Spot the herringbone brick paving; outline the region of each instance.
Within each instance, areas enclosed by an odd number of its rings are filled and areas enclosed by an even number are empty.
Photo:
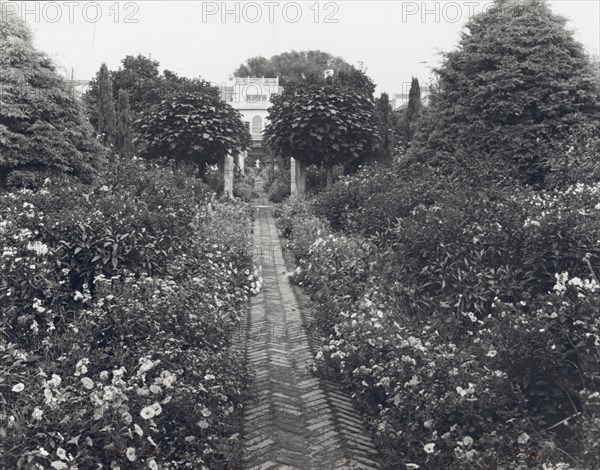
[[[244,469],[288,469],[317,470],[342,469],[378,469],[377,453],[348,396],[334,383],[314,376],[310,370],[314,355],[314,343],[305,330],[307,312],[303,312],[293,289],[288,280],[286,267],[270,207],[262,197],[256,205],[256,218],[254,224],[254,241],[262,267],[263,286],[260,294],[252,298],[247,322],[246,357],[256,374],[251,387],[253,399],[247,404],[244,419]]]

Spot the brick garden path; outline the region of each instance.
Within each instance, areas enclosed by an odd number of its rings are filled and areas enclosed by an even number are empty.
[[[288,282],[286,266],[270,207],[265,198],[259,198],[256,205],[256,219],[254,223],[254,244],[262,266],[263,286],[260,294],[252,298],[245,342],[246,358],[257,374],[251,386],[253,400],[247,404],[244,419],[244,469],[291,469],[314,470],[347,469],[371,469],[378,468],[376,451],[347,395],[334,383],[318,378],[308,368],[313,362],[315,342],[311,341],[305,329],[309,312],[306,306],[307,298]]]

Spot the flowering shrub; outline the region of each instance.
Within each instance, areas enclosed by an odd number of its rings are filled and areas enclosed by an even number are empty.
[[[216,201],[203,184],[178,173],[133,161],[115,161],[102,183],[90,188],[69,180],[47,182],[41,190],[0,193],[0,466],[8,468],[219,468],[239,459],[239,438],[237,422],[249,378],[239,352],[231,344],[232,333],[243,314],[248,296],[260,289],[260,278],[253,271],[249,231],[250,209],[242,203]]]
[[[274,179],[268,188],[268,199],[275,203],[279,203],[283,201],[290,196],[290,187],[289,182],[279,176]]]
[[[328,220],[334,229],[368,236],[383,232],[393,226],[397,219],[408,216],[413,208],[420,204],[430,205],[439,195],[448,191],[448,186],[440,186],[435,175],[427,179],[409,169],[404,169],[399,173],[386,167],[366,166],[354,175],[342,177],[327,191],[319,193],[314,202],[316,214]]]
[[[250,167],[246,169],[244,174],[237,170],[234,175],[233,192],[234,197],[239,198],[243,201],[249,202],[258,197],[258,193],[255,188],[256,186],[256,170]]]
[[[380,222],[379,230],[367,230],[366,221],[376,218],[360,193],[354,209],[350,203],[326,214],[334,227],[344,228],[343,233],[333,232],[322,222],[315,221],[311,209],[322,214],[327,200],[341,194],[352,195],[350,178],[347,189],[338,183],[331,194],[323,193],[314,201],[300,203],[292,199],[277,211],[282,231],[288,238],[299,265],[292,280],[304,284],[316,302],[315,319],[323,336],[323,345],[317,356],[318,371],[341,379],[363,406],[382,450],[387,468],[596,468],[600,464],[598,448],[598,399],[600,391],[600,324],[597,313],[600,302],[600,286],[596,278],[599,266],[597,233],[600,220],[600,185],[575,185],[561,191],[535,193],[525,189],[464,194],[431,192],[421,205],[414,194],[402,202],[402,207],[379,208],[399,215],[398,220]]]

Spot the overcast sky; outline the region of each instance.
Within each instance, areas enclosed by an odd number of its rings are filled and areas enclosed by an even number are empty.
[[[250,57],[260,55],[267,57],[290,50],[319,49],[342,57],[353,65],[362,61],[378,87],[377,92],[400,93],[414,74],[423,82],[429,81],[431,68],[439,63],[439,51],[449,51],[455,47],[461,28],[473,13],[478,13],[490,5],[490,1],[355,1],[328,2],[302,1],[212,2],[203,1],[71,2],[13,2],[34,30],[36,46],[45,51],[55,60],[61,71],[75,70],[75,78],[87,79],[93,76],[103,61],[114,70],[126,55],[141,53],[159,61],[162,69],[166,68],[188,77],[201,77],[217,84],[226,81],[236,67]],[[590,52],[597,54],[600,48],[600,0],[558,0],[550,2],[554,11],[567,17],[576,37]]]

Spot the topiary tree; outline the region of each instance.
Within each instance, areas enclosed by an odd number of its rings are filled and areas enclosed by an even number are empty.
[[[98,132],[101,136],[102,141],[107,145],[114,145],[116,140],[116,130],[117,120],[113,97],[113,90],[109,72],[107,66],[103,62],[98,75],[98,94],[97,99],[98,121]]]
[[[218,88],[206,86],[205,93],[181,93],[154,106],[136,122],[139,132],[138,140],[142,146],[142,154],[149,158],[167,157],[182,165],[194,165],[202,176],[208,164],[220,163],[229,154],[235,155],[249,147],[250,134],[241,117],[240,113],[221,100]]]
[[[312,164],[323,165],[328,171],[328,186],[331,182],[331,169],[333,165],[363,158],[374,150],[378,136],[374,115],[374,104],[360,89],[327,79],[328,80],[293,82],[288,84],[282,94],[274,96],[271,100],[273,104],[269,111],[269,123],[264,133],[266,145],[277,154],[287,157],[292,157],[303,166]],[[299,192],[303,192],[304,178],[300,183]]]
[[[133,153],[133,148],[131,128],[131,115],[128,92],[122,89],[118,92],[117,113],[116,140],[116,149],[118,154],[123,157],[130,157]]]
[[[476,16],[467,24],[457,50],[446,54],[442,67],[438,71],[438,91],[431,96],[431,112],[415,139],[409,156],[434,165],[443,166],[449,174],[475,182],[514,180],[541,186],[552,167],[552,155],[561,149],[563,143],[584,122],[598,122],[599,111],[598,90],[584,49],[565,27],[566,20],[552,13],[545,0],[530,0],[525,2],[498,1],[483,13]]]
[[[62,77],[57,74],[50,58],[33,47],[32,36],[28,27],[17,15],[6,9],[4,3],[0,3],[2,23],[0,29],[0,184],[24,185],[29,186],[38,184],[49,175],[65,173],[85,179],[91,178],[98,170],[103,160],[103,150],[97,142],[77,100]]]

